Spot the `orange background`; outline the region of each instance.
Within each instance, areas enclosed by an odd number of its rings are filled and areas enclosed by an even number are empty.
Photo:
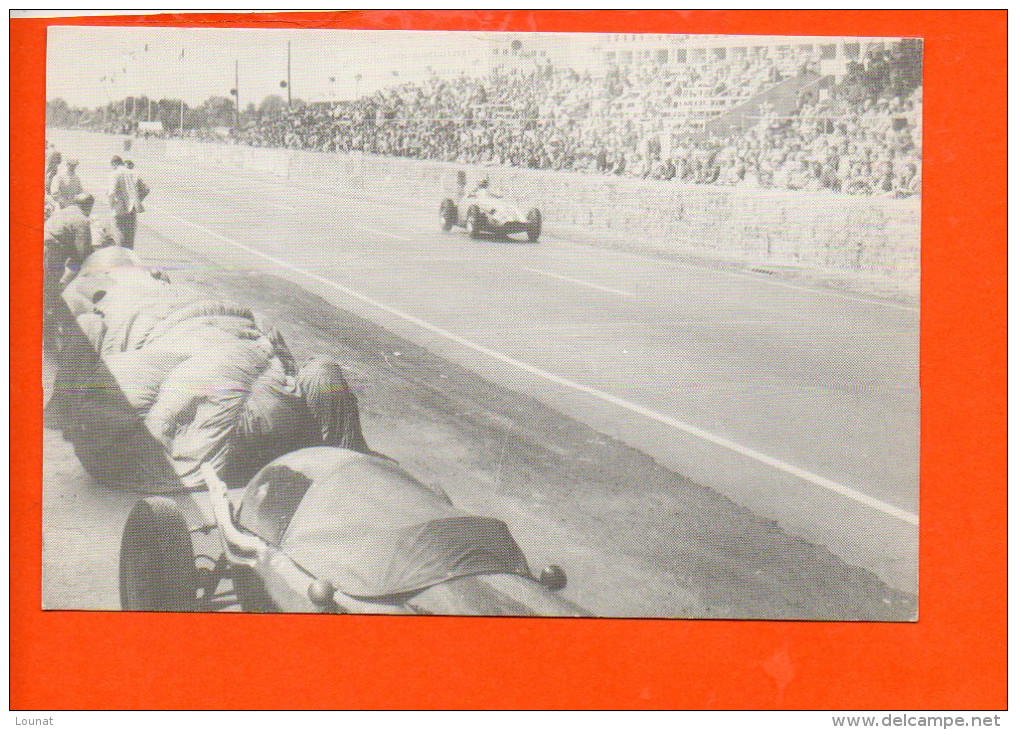
[[[1006,15],[1004,11],[639,11],[371,11],[339,14],[178,15],[155,18],[12,19],[11,24],[11,634],[11,709],[118,709],[565,708],[940,710],[1006,708],[1006,312]],[[51,24],[128,25],[217,25],[412,29],[907,36],[925,38],[921,363],[922,411],[920,619],[915,625],[733,621],[609,620],[110,614],[41,611],[41,238],[43,198],[46,27]]]

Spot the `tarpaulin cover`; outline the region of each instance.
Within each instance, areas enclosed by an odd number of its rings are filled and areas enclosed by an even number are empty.
[[[116,248],[100,249],[85,261],[77,278],[65,289],[64,299],[78,326],[75,334],[100,356],[88,364],[88,354],[65,346],[53,397],[61,402],[61,427],[80,452],[92,452],[85,467],[94,473],[98,461],[102,480],[141,491],[196,488],[202,484],[198,466],[208,462],[226,482],[242,484],[273,458],[299,448],[326,444],[366,450],[355,400],[336,362],[312,360],[299,369],[281,334],[250,309],[214,299],[147,270],[132,252]],[[141,428],[161,447],[178,480],[174,486],[144,484],[149,468],[137,474],[136,454],[117,449],[118,443],[137,439],[127,431]],[[110,434],[110,422],[120,425]]]
[[[503,521],[471,515],[456,509],[443,492],[420,483],[389,459],[342,449],[318,447],[300,450],[277,459],[254,478],[246,491],[237,517],[241,526],[278,547],[316,577],[328,580],[347,595],[374,598],[404,594],[459,577],[482,574],[505,573],[529,576],[526,559]]]

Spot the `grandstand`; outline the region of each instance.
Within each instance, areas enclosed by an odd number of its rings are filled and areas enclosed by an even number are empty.
[[[640,177],[690,183],[819,190],[898,197],[918,194],[921,177],[921,43],[909,39],[604,34],[595,38],[544,34],[485,34],[491,41],[474,45],[483,62],[466,60],[460,65],[477,73],[430,71],[416,79],[393,83],[344,101],[331,100],[238,114],[230,133],[237,142],[254,146],[295,148]],[[185,126],[182,109],[179,123],[166,131],[206,137],[215,124]],[[123,115],[113,115],[116,131],[125,131]],[[91,114],[108,125],[111,115]]]

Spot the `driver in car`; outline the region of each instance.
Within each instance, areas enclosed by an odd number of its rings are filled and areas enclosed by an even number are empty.
[[[480,198],[483,197],[487,197],[492,195],[490,191],[490,180],[486,177],[481,179],[478,184],[471,193],[471,196]]]

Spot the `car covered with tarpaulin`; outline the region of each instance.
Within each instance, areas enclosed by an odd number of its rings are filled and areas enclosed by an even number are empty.
[[[456,507],[442,489],[418,481],[394,461],[369,449],[362,433],[357,402],[337,362],[317,358],[298,364],[280,332],[256,312],[171,281],[163,272],[150,269],[131,251],[108,247],[92,254],[60,296],[54,319],[57,372],[46,414],[47,425],[61,430],[92,477],[110,488],[157,494],[137,501],[124,526],[119,565],[120,600],[125,610],[174,611],[218,610],[232,599],[245,611],[581,616],[586,612],[557,593],[568,584],[563,569],[551,565],[535,576],[506,524],[494,517],[471,514]]]
[[[338,363],[316,358],[298,366],[282,335],[258,313],[169,280],[164,273],[147,268],[132,251],[109,246],[88,256],[76,277],[63,291],[59,362],[53,395],[47,407],[47,424],[60,429],[90,473],[108,486],[140,491],[168,492],[203,488],[198,466],[208,463],[230,483],[244,483],[271,459],[300,447],[327,445],[366,450],[356,402]]]
[[[261,470],[244,489],[230,490],[208,466],[201,467],[208,489],[202,515],[188,520],[174,501],[152,496],[138,502],[128,518],[121,547],[120,574],[121,604],[128,610],[206,611],[220,600],[222,587],[228,580],[242,609],[253,612],[554,616],[585,616],[587,612],[558,594],[567,584],[563,569],[552,565],[533,576],[522,550],[503,521],[458,510],[442,489],[421,483],[391,459],[332,446],[302,449],[278,458]],[[214,562],[194,551],[202,535],[217,534],[220,552]]]

